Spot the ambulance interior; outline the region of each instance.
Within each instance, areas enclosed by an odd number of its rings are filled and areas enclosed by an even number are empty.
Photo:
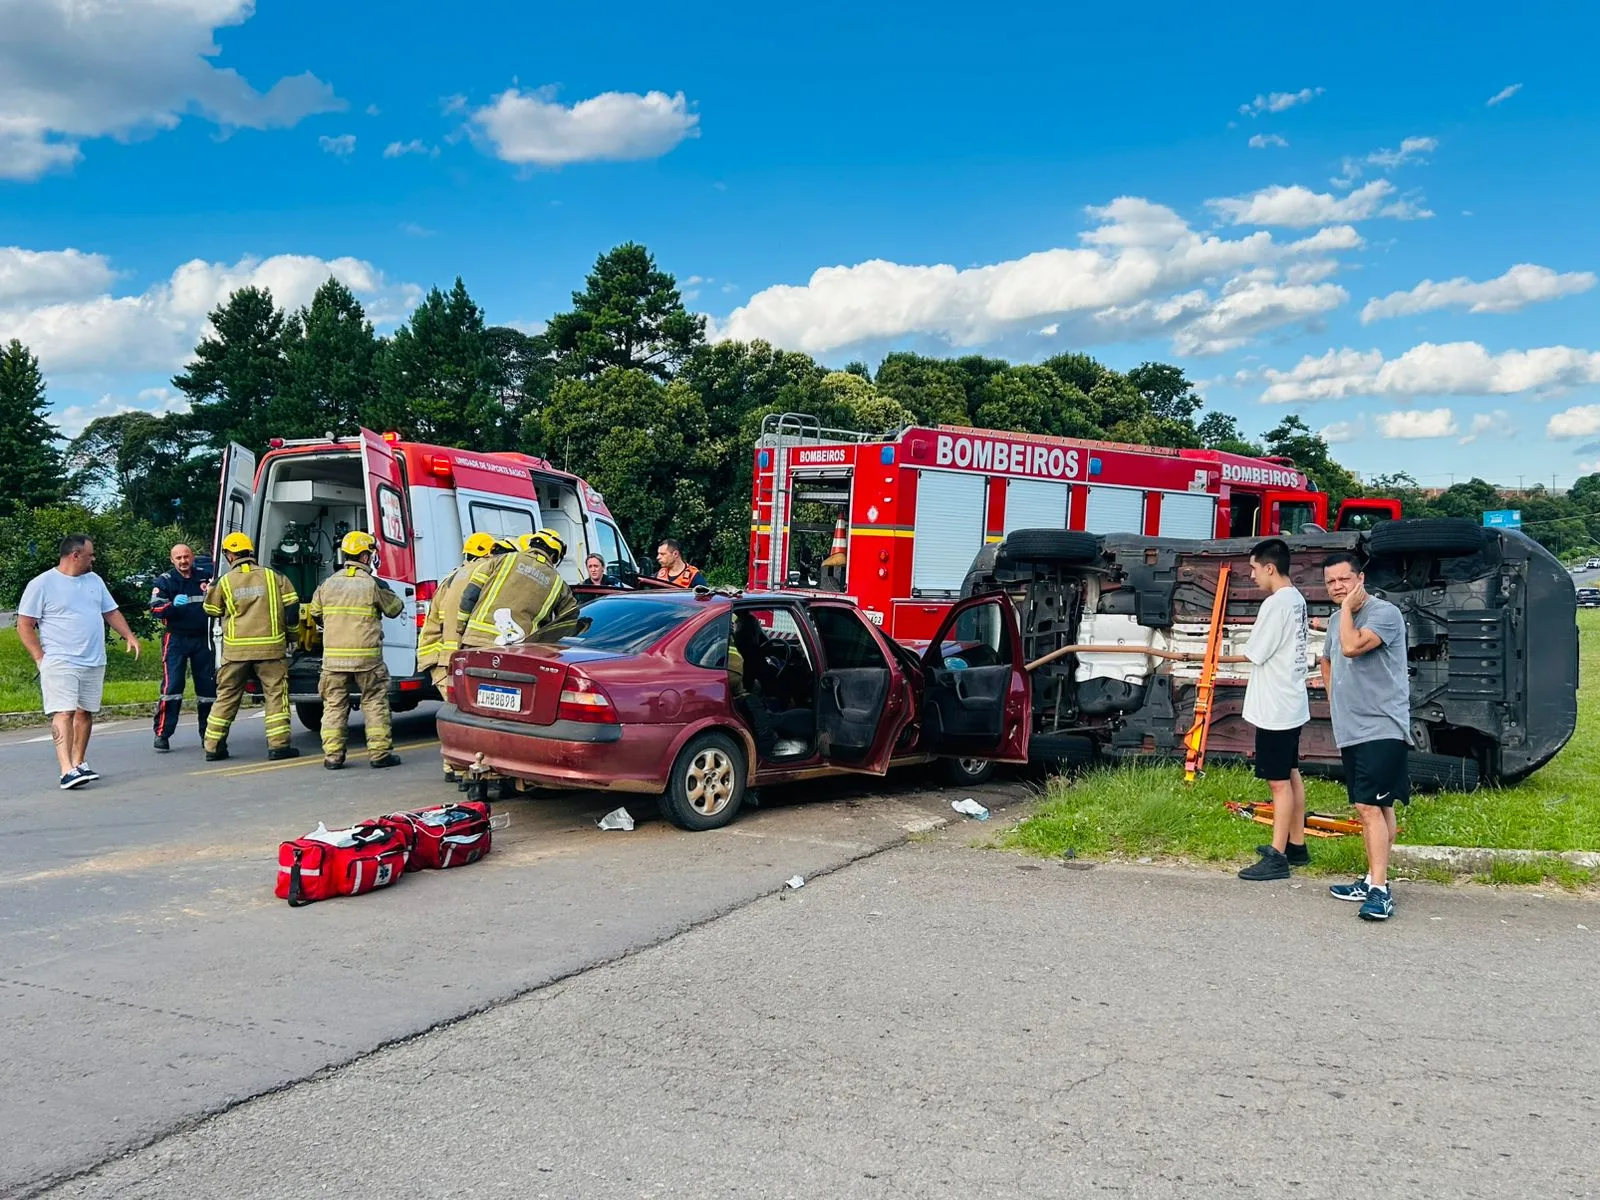
[[[582,582],[584,560],[589,551],[585,534],[584,515],[575,486],[566,481],[535,476],[534,481],[541,525],[554,531],[561,537],[568,551],[559,569],[568,584]],[[608,569],[617,569],[608,563]]]
[[[259,496],[260,512],[257,545],[259,560],[285,574],[302,597],[309,597],[337,565],[340,540],[351,530],[371,531],[361,456],[353,452],[332,452],[323,454],[286,457],[269,461]]]

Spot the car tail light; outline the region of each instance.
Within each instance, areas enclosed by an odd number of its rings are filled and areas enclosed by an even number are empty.
[[[593,680],[571,668],[559,696],[557,719],[591,723],[615,723],[617,719],[616,711],[609,697]]]
[[[263,692],[259,680],[251,679],[246,681],[244,690],[247,694],[258,695]]]
[[[416,626],[419,630],[424,626],[431,603],[437,593],[437,581],[421,581],[416,588],[416,597],[417,603],[415,620]]]

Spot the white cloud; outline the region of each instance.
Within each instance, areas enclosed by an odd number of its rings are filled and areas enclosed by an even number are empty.
[[[1262,149],[1271,147],[1286,148],[1289,144],[1286,139],[1277,134],[1258,134],[1252,136],[1248,141],[1249,148]]]
[[[1257,116],[1264,112],[1271,113],[1279,113],[1297,105],[1309,103],[1313,98],[1322,94],[1324,89],[1320,87],[1314,89],[1308,87],[1296,92],[1275,92],[1268,94],[1259,94],[1250,102],[1240,105],[1239,111],[1242,115]]]
[[[1401,219],[1431,218],[1432,213],[1418,208],[1407,199],[1389,200],[1396,190],[1388,180],[1375,180],[1342,197],[1316,192],[1301,185],[1268,187],[1246,196],[1207,200],[1207,205],[1234,225],[1283,226],[1297,228],[1382,217]]]
[[[1367,156],[1366,163],[1385,169],[1394,169],[1412,162],[1420,161],[1423,155],[1430,153],[1437,149],[1438,141],[1435,137],[1412,136],[1403,139],[1398,149],[1381,149],[1373,152]]]
[[[346,157],[354,152],[357,140],[354,134],[345,134],[331,137],[326,135],[319,137],[319,145],[323,151],[341,157]]]
[[[1517,83],[1504,88],[1493,96],[1487,101],[1487,106],[1493,107],[1500,104],[1516,95],[1523,87],[1523,83]]]
[[[431,147],[419,139],[413,139],[406,142],[395,141],[388,144],[383,151],[383,157],[390,159],[416,154],[437,157],[439,151],[437,147]]]
[[[142,389],[132,401],[118,394],[108,393],[92,404],[68,406],[55,415],[53,420],[63,436],[70,439],[77,436],[92,421],[101,417],[136,411],[162,415],[170,413],[188,413],[192,407],[185,396],[164,387]]]
[[[1511,395],[1600,382],[1600,354],[1562,346],[1506,351],[1495,356],[1475,341],[1443,344],[1423,343],[1388,361],[1379,351],[1362,352],[1346,349],[1306,358],[1289,371],[1264,370],[1269,385],[1260,399],[1266,403],[1298,403],[1361,396],[1412,397],[1434,395]]]
[[[1480,282],[1461,277],[1439,282],[1424,280],[1409,291],[1394,292],[1383,299],[1371,299],[1361,311],[1362,323],[1451,307],[1464,307],[1473,313],[1493,313],[1516,312],[1529,305],[1587,291],[1595,285],[1597,278],[1593,272],[1558,273],[1547,267],[1524,263],[1515,265],[1499,277]]]
[[[1569,408],[1550,417],[1545,430],[1550,438],[1559,440],[1592,436],[1600,432],[1600,404],[1589,404]]]
[[[110,287],[116,277],[104,255],[84,253],[74,249],[38,252],[13,246],[0,248],[0,313],[9,307],[34,305],[91,296]]]
[[[864,342],[922,335],[962,347],[1037,330],[1053,322],[1072,336],[1102,340],[1170,333],[1192,352],[1215,350],[1273,326],[1325,311],[1346,298],[1341,288],[1276,283],[1276,265],[1322,260],[1364,244],[1350,226],[1332,226],[1295,242],[1281,243],[1263,230],[1235,239],[1197,233],[1172,209],[1138,197],[1121,197],[1088,213],[1101,223],[1080,235],[1080,247],[1043,250],[1018,259],[961,269],[951,265],[906,265],[882,260],[819,268],[804,285],[776,285],[760,291],[711,329],[716,338],[759,339],[816,354]],[[1217,296],[1199,285],[1218,285]]]
[[[330,87],[309,73],[282,78],[260,93],[232,68],[216,67],[215,29],[243,24],[254,12],[251,0],[0,0],[0,179],[31,180],[52,169],[69,167],[81,157],[79,142],[108,135],[122,139],[175,127],[185,114],[197,113],[219,126],[261,129],[292,126],[307,115],[343,108]]]
[[[1381,435],[1386,438],[1407,440],[1440,438],[1454,436],[1458,430],[1452,410],[1447,407],[1428,410],[1406,410],[1376,415],[1375,423]]]
[[[1352,442],[1365,435],[1366,429],[1364,417],[1358,416],[1350,421],[1332,423],[1319,431],[1319,436],[1330,446]]]
[[[523,92],[513,87],[495,97],[492,103],[471,113],[471,122],[501,160],[522,165],[554,166],[587,161],[622,161],[654,158],[666,154],[686,138],[698,136],[698,115],[690,111],[682,91],[671,96],[657,90],[644,94],[607,92],[567,107],[555,101],[549,90]]]
[[[209,312],[239,288],[252,285],[268,288],[280,307],[308,305],[316,289],[331,275],[343,281],[363,302],[375,324],[397,323],[421,297],[421,289],[411,284],[393,284],[371,263],[348,257],[326,260],[312,256],[278,255],[263,259],[247,257],[229,265],[196,259],[181,265],[168,278],[135,295],[113,296],[108,289],[92,294],[80,286],[76,295],[39,302],[13,299],[0,301],[0,341],[18,337],[37,354],[47,375],[98,375],[144,371],[169,371],[184,363],[205,326]]]
[[[1468,445],[1484,438],[1503,440],[1513,437],[1517,431],[1506,410],[1498,409],[1488,413],[1480,413],[1473,416],[1468,433],[1460,439],[1460,445]]]

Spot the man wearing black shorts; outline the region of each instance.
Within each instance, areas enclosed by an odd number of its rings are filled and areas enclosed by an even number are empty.
[[[1367,875],[1351,884],[1333,885],[1329,891],[1338,899],[1360,903],[1360,918],[1371,921],[1388,920],[1394,909],[1386,872],[1396,830],[1394,804],[1409,802],[1410,687],[1407,660],[1407,630],[1403,614],[1395,605],[1365,592],[1361,560],[1349,552],[1331,554],[1324,562],[1324,579],[1330,599],[1341,605],[1330,617],[1320,669],[1329,698],[1334,735],[1341,752],[1349,797],[1361,822],[1368,865]]]
[[[1290,582],[1290,551],[1283,539],[1268,539],[1255,546],[1250,559],[1252,580],[1268,595],[1260,606],[1242,656],[1228,656],[1221,661],[1251,663],[1243,710],[1244,719],[1256,728],[1255,775],[1268,783],[1274,807],[1273,843],[1258,848],[1259,860],[1238,872],[1241,879],[1255,881],[1288,879],[1291,866],[1310,863],[1304,839],[1306,794],[1298,766],[1300,731],[1310,718],[1306,684],[1309,666],[1306,606],[1303,596]]]

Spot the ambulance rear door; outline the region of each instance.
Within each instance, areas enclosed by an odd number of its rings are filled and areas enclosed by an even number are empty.
[[[227,571],[221,549],[222,540],[230,533],[244,532],[254,540],[257,536],[258,505],[254,485],[257,461],[253,453],[237,443],[230,443],[222,453],[220,487],[211,549],[214,578],[218,578]]]
[[[394,681],[417,676],[416,571],[410,515],[406,501],[407,482],[401,457],[382,435],[363,428],[360,432],[362,460],[368,502],[369,530],[377,541],[376,574],[403,599],[406,608],[400,617],[383,619],[384,660]]]

